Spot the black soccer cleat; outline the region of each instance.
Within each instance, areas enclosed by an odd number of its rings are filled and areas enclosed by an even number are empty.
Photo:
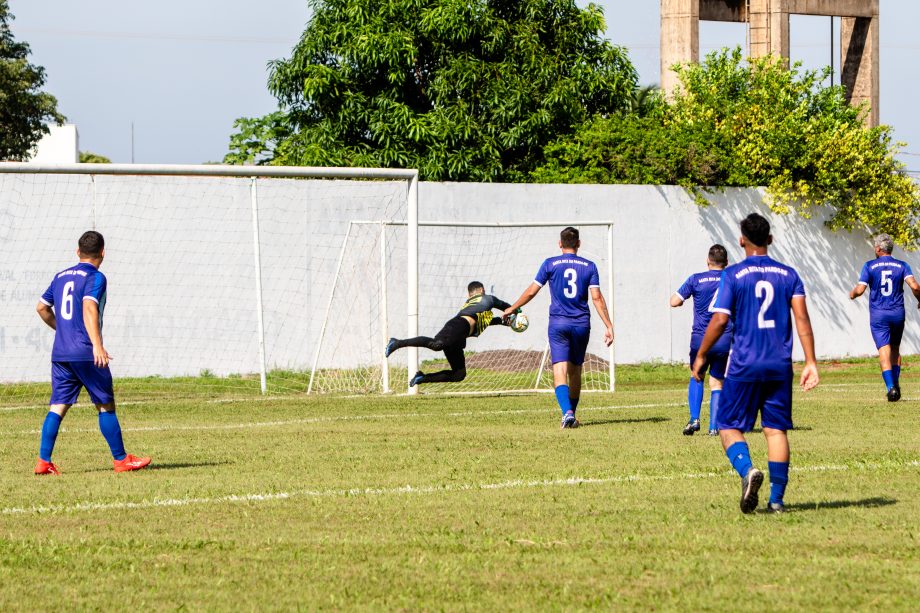
[[[385,357],[389,357],[397,348],[396,346],[397,340],[396,338],[390,338],[385,348]]]
[[[756,510],[759,501],[758,492],[764,480],[764,474],[756,468],[752,467],[744,478],[742,478],[742,496],[740,502],[740,509],[742,513],[749,514]]]
[[[708,431],[708,435],[714,437],[720,436],[719,435],[719,431],[716,429],[711,429]]]
[[[775,514],[781,514],[787,512],[783,503],[769,502],[767,509],[768,513]]]
[[[424,374],[422,371],[418,371],[409,382],[409,387],[413,387],[418,384],[423,382]]]
[[[701,427],[699,419],[694,419],[689,421],[688,422],[681,433],[687,436],[692,436],[696,432],[700,431]]]
[[[899,386],[896,385],[889,389],[886,396],[889,402],[896,402],[900,400],[901,396],[901,392]]]

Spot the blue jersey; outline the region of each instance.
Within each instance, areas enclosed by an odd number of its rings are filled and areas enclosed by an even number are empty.
[[[729,314],[734,325],[733,343],[727,377],[738,381],[766,381],[783,380],[792,376],[792,322],[791,305],[793,297],[805,295],[803,283],[795,270],[767,256],[750,256],[741,262],[725,269],[712,311]]]
[[[105,276],[91,264],[82,262],[57,274],[40,299],[45,305],[53,307],[56,320],[56,330],[52,353],[52,361],[58,362],[81,361],[93,361],[92,345],[84,324],[83,311],[83,300],[92,300],[98,304],[100,330],[105,306],[107,282]]]
[[[859,284],[869,286],[870,320],[903,320],[905,316],[903,284],[906,278],[914,276],[908,263],[896,259],[887,254],[876,259],[866,262],[862,269],[859,279]]]
[[[599,275],[596,265],[591,261],[574,254],[564,253],[545,260],[536,275],[534,282],[541,286],[549,284],[551,297],[550,316],[550,325],[573,325],[590,327],[590,313],[588,305],[589,289],[595,287],[599,287]]]
[[[699,272],[690,276],[676,292],[684,301],[692,297],[694,302],[694,317],[691,335],[691,349],[698,349],[712,316],[712,308],[721,278],[722,270]],[[732,335],[732,325],[730,321],[724,332],[710,352],[717,353],[726,353],[730,350]]]

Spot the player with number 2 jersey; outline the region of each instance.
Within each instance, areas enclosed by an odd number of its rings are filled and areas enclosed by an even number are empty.
[[[783,497],[788,480],[789,454],[787,431],[793,427],[792,416],[792,324],[794,318],[806,361],[801,377],[801,386],[808,391],[819,382],[811,325],[806,306],[804,286],[796,270],[769,257],[767,248],[772,242],[769,221],[757,214],[751,214],[741,222],[740,246],[745,250],[746,259],[724,270],[713,308],[713,315],[700,346],[693,368],[693,376],[699,381],[709,352],[721,336],[730,319],[734,328],[732,351],[721,398],[717,422],[722,443],[729,460],[742,479],[741,512],[752,513],[758,505],[758,491],[765,475],[753,465],[743,433],[752,431],[759,413],[764,434],[767,440],[771,487],[769,510],[775,512],[784,511]]]

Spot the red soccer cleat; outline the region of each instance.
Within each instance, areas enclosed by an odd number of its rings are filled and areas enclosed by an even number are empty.
[[[42,460],[44,459],[39,458],[36,465],[34,470],[34,474],[39,475],[51,475],[60,476],[61,474],[59,470],[53,463]]]
[[[151,461],[150,457],[139,458],[130,454],[129,454],[122,460],[113,460],[114,468],[114,472],[123,472],[139,470],[149,465]]]

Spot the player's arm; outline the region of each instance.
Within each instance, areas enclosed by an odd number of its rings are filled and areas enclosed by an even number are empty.
[[[88,298],[84,298],[83,303],[83,315],[84,325],[93,347],[93,356],[95,365],[101,368],[107,366],[109,362],[112,358],[104,348],[99,320],[98,304],[92,299]]]
[[[56,330],[56,320],[53,308],[52,306],[45,303],[46,302],[39,301],[36,306],[36,310],[39,316],[45,324],[49,326],[51,329]]]
[[[494,296],[492,296],[494,308],[503,311],[510,308],[511,306],[510,304]]]
[[[515,303],[504,309],[503,316],[507,317],[517,312],[521,308],[532,300],[539,292],[542,286],[534,281],[522,294]]]
[[[606,328],[604,339],[606,345],[609,346],[612,344],[614,336],[613,325],[610,319],[605,299],[599,287],[591,287],[590,291],[593,304]]]
[[[867,285],[861,282],[856,284],[851,291],[849,296],[852,301],[863,295],[866,291]],[[918,291],[920,291],[920,286],[918,286]]]
[[[681,296],[676,293],[673,293],[670,298],[669,303],[672,308],[680,307],[684,304],[684,300]]]
[[[913,275],[912,275],[905,278],[905,281],[910,288],[913,294],[918,301],[918,309],[920,309],[920,285],[916,280]]]
[[[807,391],[817,386],[819,382],[819,376],[817,367],[813,331],[804,296],[793,296],[791,304],[797,331],[805,356],[805,365],[801,374],[800,383],[803,389]]]
[[[693,288],[693,276],[687,278],[683,284],[672,294],[669,301],[670,307],[674,308],[681,307],[692,294]]]

